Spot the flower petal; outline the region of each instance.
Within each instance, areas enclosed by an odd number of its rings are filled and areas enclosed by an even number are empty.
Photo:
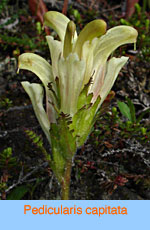
[[[55,40],[54,39],[52,36],[46,36],[46,39],[50,50],[50,54],[52,63],[52,70],[54,78],[55,79],[58,75],[58,60],[61,55],[62,51],[62,42]]]
[[[20,83],[22,84],[22,85],[25,90],[29,96],[31,100],[33,107],[34,111],[39,122],[41,126],[41,127],[45,134],[50,144],[50,136],[49,132],[50,128],[50,123],[48,119],[47,115],[43,107],[43,99],[44,93],[43,88],[40,84],[34,83],[32,83],[32,84],[26,81]]]
[[[57,103],[56,102],[51,92],[50,93],[47,86],[51,81],[53,84],[53,88],[56,92],[56,87],[52,72],[52,68],[50,64],[43,58],[38,55],[30,53],[25,53],[19,56],[18,68],[20,69],[23,69],[31,71],[39,77],[45,87],[46,91],[46,98],[47,96],[46,104],[46,108],[50,122],[54,122],[56,121],[55,118],[56,117],[55,112],[52,106],[53,105],[50,105],[48,101],[53,101],[53,103]]]
[[[23,69],[28,70],[32,72],[38,76],[46,88],[49,82],[54,82],[54,80],[52,72],[52,68],[50,64],[43,58],[38,55],[31,53],[25,53],[19,56],[18,68],[20,69]]]
[[[93,69],[94,74],[94,78],[92,79],[94,79],[93,84],[91,84],[89,88],[89,92],[87,93],[93,93],[92,103],[93,101],[94,103],[97,98],[99,94],[99,92],[104,83],[105,74],[106,70],[106,62],[104,65],[104,63],[100,65],[97,68]]]
[[[86,41],[83,45],[81,57],[81,59],[85,61],[86,65],[86,68],[84,77],[83,88],[85,84],[87,84],[94,73],[93,68],[93,52],[95,45],[96,47],[97,42],[97,38],[95,38],[91,41],[93,42]]]
[[[76,27],[73,21],[69,21],[71,22],[68,22],[65,35],[64,44],[63,55],[65,59],[72,51],[74,42],[75,42],[74,40],[75,30],[76,32]]]
[[[84,42],[89,41],[91,42],[95,37],[99,37],[105,33],[106,31],[106,24],[103,20],[97,19],[93,21],[92,21],[86,25],[80,33],[75,45],[74,52],[76,52],[78,54],[79,58],[81,58],[82,50],[82,49]]]
[[[124,56],[120,58],[116,58],[114,57],[109,60],[107,66],[106,75],[104,81],[104,83],[99,92],[100,98],[101,96],[101,100],[99,106],[101,105],[109,93],[119,73],[122,67],[124,66],[128,59],[128,57],[124,57]]]
[[[84,75],[85,69],[85,63],[84,61],[80,61],[77,54],[75,53],[71,53],[66,59],[62,58],[60,59],[58,63],[59,69],[59,75],[61,102],[61,109],[64,113],[72,115],[76,112],[77,108],[77,103],[79,95],[80,94],[83,82]]]
[[[67,25],[70,20],[63,14],[55,11],[50,11],[44,14],[44,25],[47,26],[48,26],[55,30],[59,36],[62,42],[64,41]],[[75,37],[77,37],[76,31],[75,33]]]
[[[108,30],[108,32],[100,38],[98,40],[97,44],[94,49],[94,51],[93,72],[95,72],[93,79],[94,83],[91,85],[89,93],[93,92],[94,96],[94,100],[97,98],[100,87],[102,87],[104,80],[105,73],[106,69],[106,62],[111,53],[117,48],[121,45],[129,43],[135,43],[137,38],[137,31],[133,28],[129,26],[118,26]]]
[[[106,62],[107,59],[113,51],[123,44],[134,43],[136,42],[137,36],[138,35],[137,30],[136,31],[133,27],[127,26],[117,26],[113,28],[108,30],[107,33],[100,38],[98,43],[94,50],[94,57],[95,55],[94,63],[96,60],[96,64],[101,58],[101,55]]]

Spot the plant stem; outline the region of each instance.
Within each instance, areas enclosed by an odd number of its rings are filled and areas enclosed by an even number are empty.
[[[72,158],[71,160],[69,159],[66,164],[65,172],[64,175],[63,180],[61,186],[62,186],[61,190],[62,188],[62,195],[61,193],[62,200],[69,200],[70,184],[71,180],[71,176],[72,162]]]
[[[66,15],[67,13],[68,4],[68,0],[64,0],[64,5],[63,6],[62,13]]]

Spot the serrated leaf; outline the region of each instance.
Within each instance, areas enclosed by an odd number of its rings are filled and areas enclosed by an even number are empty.
[[[9,147],[3,150],[3,154],[7,157],[11,157],[12,155],[12,149],[13,148]]]
[[[126,103],[119,101],[117,103],[120,111],[122,114],[124,116],[130,121],[132,122],[132,117],[131,116],[130,109]]]
[[[70,124],[70,129],[74,130],[73,131],[73,135],[76,136],[77,142],[77,147],[78,147],[82,146],[85,142],[90,132],[95,121],[94,119],[97,108],[100,102],[100,96],[99,96],[94,104],[87,105],[83,107],[79,110],[78,111],[73,117],[73,121],[71,125]]]
[[[38,136],[34,138],[33,142],[35,143],[39,142],[40,138],[40,136],[39,138]]]
[[[91,93],[88,95],[89,86],[92,84],[92,77],[86,85],[85,85],[80,94],[78,100],[77,107],[78,111],[80,109],[85,105],[90,104],[93,96],[93,94]]]
[[[37,148],[39,148],[42,153],[44,154],[46,160],[49,162],[51,161],[51,157],[47,152],[43,145],[43,142],[40,135],[39,137],[37,134],[30,130],[26,130],[25,132],[29,138],[32,142],[33,143],[35,144]]]
[[[65,168],[65,164],[67,160],[71,159],[74,155],[76,151],[76,144],[75,137],[73,137],[72,133],[69,128],[69,126],[68,126],[70,121],[66,114],[60,114],[59,118],[57,120],[57,124],[51,124],[50,134],[52,151],[53,153],[53,169],[58,178],[59,178],[60,180],[63,175]]]

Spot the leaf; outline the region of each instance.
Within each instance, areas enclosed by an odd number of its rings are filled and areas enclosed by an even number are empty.
[[[106,113],[106,112],[109,108],[109,106],[111,102],[111,101],[115,96],[115,92],[114,91],[110,91],[110,93],[109,93],[104,101],[101,106],[99,111],[98,112],[96,116],[99,115],[97,116],[101,116]]]
[[[129,110],[130,108],[131,120],[134,124],[136,121],[135,107],[131,100],[128,98],[126,98],[128,104]]]
[[[49,163],[51,160],[51,158],[50,153],[49,155],[43,145],[43,141],[41,137],[42,136],[39,136],[34,132],[31,130],[25,130],[25,132],[29,139],[34,145],[35,143],[35,145],[41,152],[42,154],[43,152],[45,158]]]
[[[76,114],[73,116],[73,120],[71,126],[70,124],[70,129],[73,130],[73,135],[76,136],[77,142],[77,147],[78,147],[82,146],[85,142],[90,132],[95,121],[95,119],[94,119],[97,108],[100,102],[100,96],[99,96],[94,104],[91,104],[83,106],[80,110],[78,110]]]
[[[85,105],[90,104],[92,99],[93,95],[92,93],[88,95],[88,91],[90,86],[92,83],[92,78],[90,78],[89,82],[85,85],[80,94],[78,100],[77,107],[78,111],[80,109]]]
[[[12,157],[12,149],[13,148],[9,147],[3,150],[3,154],[7,156],[5,157]]]
[[[132,122],[132,117],[131,116],[130,109],[126,103],[119,101],[117,103],[121,113],[122,113],[122,115],[126,117],[126,118]]]
[[[24,196],[29,190],[29,186],[28,188],[26,185],[23,185],[19,186],[13,189],[11,193],[7,196],[7,200],[21,200]]]
[[[53,153],[53,166],[52,166],[55,173],[59,180],[62,177],[65,169],[65,165],[67,160],[72,159],[76,151],[76,139],[73,135],[69,128],[69,123],[70,125],[71,120],[69,116],[63,113],[61,113],[58,118],[57,120],[57,124],[51,124],[50,134],[52,151]]]

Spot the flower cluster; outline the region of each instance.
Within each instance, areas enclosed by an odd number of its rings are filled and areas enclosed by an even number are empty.
[[[56,167],[63,171],[65,166],[65,160],[73,156],[77,148],[84,144],[95,121],[95,116],[97,111],[109,93],[121,69],[127,61],[128,57],[117,58],[113,57],[109,58],[113,51],[123,44],[131,43],[135,43],[137,38],[137,32],[134,28],[127,26],[119,26],[109,29],[106,33],[106,24],[103,20],[97,19],[87,24],[83,29],[78,37],[75,24],[62,14],[51,10],[44,15],[44,25],[49,26],[56,31],[61,40],[56,40],[51,36],[46,36],[47,42],[50,50],[51,64],[41,57],[35,54],[29,53],[20,54],[18,68],[31,71],[39,77],[43,85],[35,83],[30,83],[26,81],[22,82],[22,85],[29,96],[32,102],[33,107],[38,120],[52,148],[54,165],[53,163],[54,172]],[[44,85],[46,96],[46,112],[43,106],[43,102],[44,92],[43,87]],[[60,164],[56,163],[59,159]]]

